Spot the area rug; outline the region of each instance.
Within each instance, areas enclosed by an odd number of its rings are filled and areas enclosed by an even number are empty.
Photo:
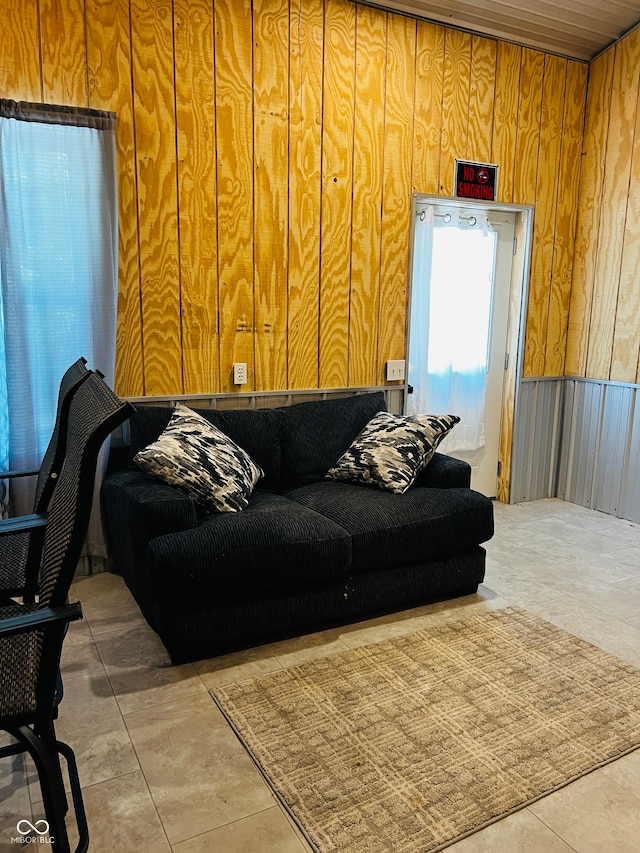
[[[312,846],[322,853],[433,853],[640,746],[640,669],[518,608],[508,608],[426,629],[213,690],[212,695],[274,791]]]

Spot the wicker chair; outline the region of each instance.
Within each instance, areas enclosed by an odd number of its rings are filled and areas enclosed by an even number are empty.
[[[0,534],[0,602],[5,602],[14,596],[23,596],[25,600],[33,601],[37,582],[37,573],[42,546],[43,527],[37,526],[31,530],[21,529],[20,520],[1,519],[0,529],[5,528],[4,534]],[[52,434],[39,471],[26,470],[2,472],[0,478],[9,480],[37,475],[36,486],[32,512],[39,515],[46,512],[63,462],[69,409],[74,393],[90,372],[86,367],[86,360],[82,356],[68,368],[62,377],[59,388],[56,417]]]
[[[63,754],[67,760],[72,796],[80,838],[76,851],[88,850],[88,832],[75,760],[71,748],[57,741],[54,728],[59,696],[58,686],[61,651],[68,623],[82,617],[80,603],[68,604],[68,593],[88,528],[98,454],[104,441],[111,431],[128,417],[131,406],[117,398],[98,374],[90,373],[77,389],[70,404],[65,444],[65,454],[47,514],[27,516],[21,520],[32,529],[41,528],[44,534],[36,603],[16,604],[0,607],[0,727],[17,741],[0,749],[0,757],[26,752],[32,756],[38,771],[47,823],[54,849],[63,853],[70,851],[65,818],[68,808],[59,756]]]

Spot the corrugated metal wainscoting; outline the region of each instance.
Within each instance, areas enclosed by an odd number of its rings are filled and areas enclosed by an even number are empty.
[[[518,393],[513,438],[510,501],[516,503],[557,496],[557,476],[562,423],[563,377],[523,379]]]
[[[565,383],[563,430],[557,495],[566,500],[640,523],[640,386],[611,382],[566,378]]]
[[[511,488],[511,499],[513,503],[551,497],[555,497],[640,523],[640,386],[627,384],[569,377],[524,379],[520,386],[514,435]]]

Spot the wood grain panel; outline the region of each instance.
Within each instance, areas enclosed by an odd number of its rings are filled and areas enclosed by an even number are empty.
[[[604,174],[604,158],[608,128],[615,50],[609,50],[597,58],[590,66],[580,178],[573,275],[565,360],[565,371],[568,375],[585,376],[591,308],[599,234]]]
[[[158,0],[151,9],[144,0],[132,0],[131,13],[134,87],[134,113],[139,196],[138,203],[143,331],[144,384],[146,394],[182,393],[182,354],[178,258],[176,154],[173,72],[173,32],[171,0]]]
[[[469,125],[466,158],[478,162],[492,162],[492,142],[495,105],[495,88],[497,57],[497,42],[473,35],[471,59],[469,105]]]
[[[87,50],[89,93],[89,103],[92,108],[116,111],[116,138],[118,173],[118,227],[119,241],[118,258],[119,270],[115,389],[121,396],[141,396],[144,388],[143,376],[141,310],[138,241],[137,197],[132,85],[129,5],[128,0],[120,0],[109,6],[95,0],[87,2]]]
[[[323,94],[321,257],[320,302],[320,387],[339,387],[348,383],[348,350],[353,160],[353,145],[356,6],[347,0],[334,0],[325,7],[324,85]]]
[[[419,21],[417,25],[414,132],[413,155],[413,192],[435,195],[439,193],[440,144],[442,121],[442,108],[445,31],[443,27]]]
[[[416,21],[391,15],[388,22],[384,143],[384,172],[382,218],[382,242],[377,381],[382,384],[384,380],[385,361],[405,358],[409,257],[412,208],[412,176],[411,172],[415,83]]]
[[[2,7],[3,26],[0,41],[0,89],[3,97],[17,100],[42,101],[38,5],[38,0],[4,0]]]
[[[619,290],[616,312],[610,379],[619,382],[638,383],[638,362],[640,351],[640,289],[638,285],[640,278],[640,253],[637,248],[640,244],[640,146],[635,144],[632,159],[631,176],[626,209],[626,221],[624,231]],[[640,141],[640,110],[638,110],[636,122],[635,139]]]
[[[471,53],[471,36],[466,33],[447,29],[445,39],[441,149],[440,158],[439,193],[446,196],[453,196],[454,174],[454,164],[456,157],[464,159],[467,147],[469,122],[469,104]]]
[[[251,0],[217,0],[214,7],[215,31],[215,61],[218,211],[218,270],[219,286],[221,391],[237,390],[232,383],[232,366],[235,361],[247,364],[248,383],[244,390],[255,388],[254,370],[253,217],[254,188],[253,183],[252,50]]]
[[[282,389],[287,387],[287,287],[288,245],[288,133],[289,97],[288,74],[289,52],[289,15],[288,0],[253,0],[254,29],[254,142],[255,280],[254,284],[256,329],[256,388]]]
[[[85,32],[85,0],[39,0],[42,61],[43,98],[45,102],[77,106],[88,106],[87,77],[86,73],[87,63]]]
[[[219,358],[217,270],[217,228],[213,43],[213,13],[209,0],[174,0],[175,66],[179,212],[181,314],[184,393],[196,394],[219,391]]]
[[[350,312],[349,331],[349,384],[355,386],[373,385],[377,380],[378,313],[379,302],[381,248],[381,220],[385,99],[385,75],[387,32],[387,14],[358,5],[357,15],[353,203]]]
[[[538,155],[545,55],[540,52],[524,48],[522,52],[515,164],[513,202],[520,204],[533,204],[535,200],[537,177]]]
[[[290,166],[289,183],[288,356],[288,387],[295,389],[317,387],[319,382],[318,346],[319,334],[319,297],[320,229],[322,73],[323,39],[323,0],[291,0],[290,114],[289,149]]]
[[[626,202],[626,219],[624,231],[618,297],[616,311],[610,379],[621,382],[634,383],[639,382],[638,364],[640,349],[640,288],[638,284],[640,278],[640,178],[640,104],[636,109],[636,116],[629,186]]]
[[[545,59],[542,105],[537,168],[537,184],[535,192],[536,208],[531,278],[529,290],[523,375],[528,376],[539,376],[544,374],[546,337],[549,306],[549,296],[553,262],[559,171],[564,112],[564,103],[567,61],[548,55]]]
[[[564,109],[561,162],[559,167],[558,192],[554,246],[546,339],[544,373],[547,377],[564,375],[568,317],[571,287],[578,206],[578,194],[586,93],[587,66],[569,61],[567,68]]]
[[[513,202],[518,117],[519,95],[522,49],[515,45],[499,42],[497,46],[497,56],[492,145],[492,162],[499,165],[497,199],[502,202]]]
[[[586,373],[588,377],[609,378],[610,374],[616,309],[619,288],[624,230],[636,115],[640,66],[637,59],[640,42],[640,29],[616,45],[614,74],[606,152],[603,193],[604,203],[602,207],[594,284]]]

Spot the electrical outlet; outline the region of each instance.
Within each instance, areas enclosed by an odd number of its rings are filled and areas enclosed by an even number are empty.
[[[386,378],[388,381],[401,380],[405,380],[405,360],[391,360],[386,362]]]
[[[243,385],[247,383],[247,367],[246,363],[233,363],[233,385]]]

